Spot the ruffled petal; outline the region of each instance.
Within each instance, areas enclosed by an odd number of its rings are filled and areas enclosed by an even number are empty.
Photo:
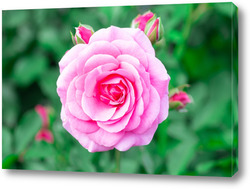
[[[114,114],[116,110],[116,107],[112,106],[110,106],[104,103],[98,99],[94,97],[88,97],[84,92],[82,100],[82,106],[84,111],[92,120],[97,121],[106,121],[110,119]]]
[[[117,144],[122,137],[123,137],[124,133],[125,132],[112,133],[108,132],[103,129],[100,128],[99,130],[93,133],[89,134],[88,135],[89,138],[96,143],[103,146],[107,147],[111,147]]]
[[[170,79],[169,75],[168,75],[166,70],[163,64],[155,57],[149,54],[147,54],[148,59],[150,63],[148,69],[149,74],[150,72],[150,78],[151,84],[155,87],[158,92],[160,96],[161,97],[167,93],[168,93],[168,86]]]
[[[84,112],[81,106],[81,105],[78,104],[76,98],[76,92],[75,83],[76,77],[71,83],[69,86],[68,90],[67,91],[67,99],[66,103],[67,107],[68,108],[70,113],[77,118],[83,120],[90,120],[90,117],[86,114]]]
[[[67,90],[70,84],[76,75],[76,63],[75,61],[71,63],[71,66],[67,66],[62,72],[59,76],[57,82],[57,92],[59,96],[62,103],[63,104],[65,104],[67,95]]]
[[[74,46],[68,51],[67,51],[60,61],[59,64],[60,69],[60,73],[62,72],[64,68],[70,64],[71,64],[72,61],[78,57],[78,55],[88,46],[85,44],[79,44]]]
[[[139,46],[146,52],[150,54],[155,55],[155,51],[152,45],[150,40],[149,39],[145,34],[144,32],[139,29],[123,28],[127,33],[133,37],[134,41],[136,41]]]
[[[99,126],[106,131],[112,133],[116,133],[122,131],[127,125],[130,119],[133,112],[134,111],[132,111],[128,113],[122,117],[116,122],[110,124],[103,122],[97,122],[98,126]]]
[[[120,151],[126,151],[132,147],[135,146],[148,145],[151,141],[158,126],[158,120],[156,119],[152,124],[150,129],[149,129],[145,132],[142,134],[138,134],[131,132],[127,132],[123,137],[114,147]]]
[[[106,151],[111,150],[115,147],[107,147],[100,145],[96,143],[90,139],[89,138],[87,134],[81,133],[77,136],[76,140],[77,139],[78,140],[80,144],[90,152],[95,152]]]
[[[112,26],[108,27],[110,28],[105,29],[101,29],[94,33],[91,37],[89,43],[90,44],[97,41],[103,41],[103,40],[111,42],[115,40],[120,39],[128,41],[130,41],[134,39],[129,35],[127,31],[122,29],[118,27]]]
[[[100,66],[108,63],[112,63],[118,65],[119,63],[113,56],[105,54],[96,54],[98,55],[94,55],[87,60],[84,67],[84,73],[86,73]]]
[[[159,123],[160,123],[165,120],[168,116],[169,108],[169,98],[168,94],[165,94],[161,99],[160,110],[159,117],[158,115]]]
[[[145,52],[137,43],[133,41],[115,40],[116,41],[112,41],[112,44],[118,48],[122,55],[123,54],[128,54],[135,57],[136,58],[140,61],[140,65],[141,64],[145,67],[146,71],[148,67],[148,62],[147,57]]]
[[[92,57],[95,55],[106,54],[104,55],[109,55],[115,58],[119,55],[121,54],[118,48],[110,43],[111,42],[103,41],[97,41],[99,42],[94,42],[89,45],[81,52],[77,59],[77,73],[81,76],[84,72],[85,63]]]
[[[133,131],[134,133],[141,134],[148,130],[152,125],[153,123],[157,118],[159,114],[160,110],[160,99],[159,95],[154,87],[151,87],[150,92],[150,101],[146,109],[141,117],[142,118],[139,126],[134,130]]]

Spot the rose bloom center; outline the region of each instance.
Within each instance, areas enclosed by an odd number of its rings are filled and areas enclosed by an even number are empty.
[[[110,79],[111,78],[106,78],[98,84],[98,95],[100,100],[108,105],[115,106],[121,105],[125,102],[127,91],[127,87],[125,82],[123,78],[120,77],[116,78],[117,77]]]

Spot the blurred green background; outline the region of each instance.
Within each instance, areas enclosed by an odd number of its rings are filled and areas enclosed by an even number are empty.
[[[61,104],[56,92],[56,81],[59,74],[58,63],[65,52],[73,46],[69,32],[80,23],[91,25],[95,31],[114,25],[121,27],[129,27],[133,18],[149,10],[161,17],[165,31],[163,40],[155,46],[156,56],[162,61],[171,77],[171,88],[187,83],[192,86],[186,90],[193,98],[194,102],[186,107],[188,111],[184,113],[170,111],[168,119],[160,124],[152,141],[149,145],[141,147],[134,147],[127,151],[121,153],[120,173],[136,173],[186,175],[231,176],[237,171],[238,163],[237,153],[238,141],[238,103],[237,99],[238,77],[238,51],[237,8],[231,3],[218,3],[214,4],[190,4],[168,5],[80,8],[28,10],[2,10],[2,46],[3,52],[2,63],[2,168],[9,169],[46,170],[96,172],[115,172],[115,150],[104,152],[90,153],[79,144],[62,126],[60,115]],[[38,104],[49,106],[54,109],[54,121],[50,128],[54,136],[54,143],[50,144],[44,141],[39,142],[34,140],[35,135],[41,127],[41,119],[33,108]]]

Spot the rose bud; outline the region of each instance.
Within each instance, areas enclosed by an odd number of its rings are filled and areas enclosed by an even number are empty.
[[[37,105],[35,108],[35,111],[38,113],[42,120],[42,127],[48,127],[49,123],[48,114],[46,107],[45,107],[41,105]]]
[[[191,103],[191,100],[189,96],[184,91],[180,91],[176,93],[169,98],[170,107],[174,109],[180,110],[181,109],[185,108],[185,106],[189,103]]]
[[[37,105],[35,108],[36,111],[41,118],[42,122],[42,124],[41,128],[36,135],[35,138],[36,141],[40,141],[43,140],[49,143],[53,143],[53,135],[51,131],[49,130],[49,126],[51,122],[52,119],[51,116],[53,112],[52,111],[49,107],[45,107],[41,105]]]
[[[148,37],[150,40],[152,44],[159,40],[160,40],[163,35],[163,25],[162,25],[160,17],[156,18],[156,15],[149,11],[141,15],[139,14],[132,22],[132,28],[138,28],[142,30]]]
[[[76,32],[74,36],[71,32],[71,34],[73,43],[75,44],[73,45],[80,44],[88,44],[90,38],[94,32],[93,28],[91,26],[87,25],[79,24],[79,26],[75,28]]]
[[[35,137],[35,140],[38,141],[44,140],[45,141],[49,143],[53,143],[54,140],[52,132],[48,129],[44,128],[43,128],[39,130]]]

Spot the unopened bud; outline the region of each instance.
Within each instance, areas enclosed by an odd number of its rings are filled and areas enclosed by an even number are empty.
[[[79,26],[75,28],[76,32],[75,31],[75,35],[74,35],[71,33],[73,43],[76,44],[88,44],[90,37],[93,35],[94,31],[92,27],[88,25],[79,24]]]
[[[163,35],[163,25],[162,25],[160,17],[156,18],[156,15],[149,11],[142,15],[138,15],[132,22],[132,28],[138,28],[142,30],[148,37],[150,40],[152,44],[159,40],[160,40]]]

